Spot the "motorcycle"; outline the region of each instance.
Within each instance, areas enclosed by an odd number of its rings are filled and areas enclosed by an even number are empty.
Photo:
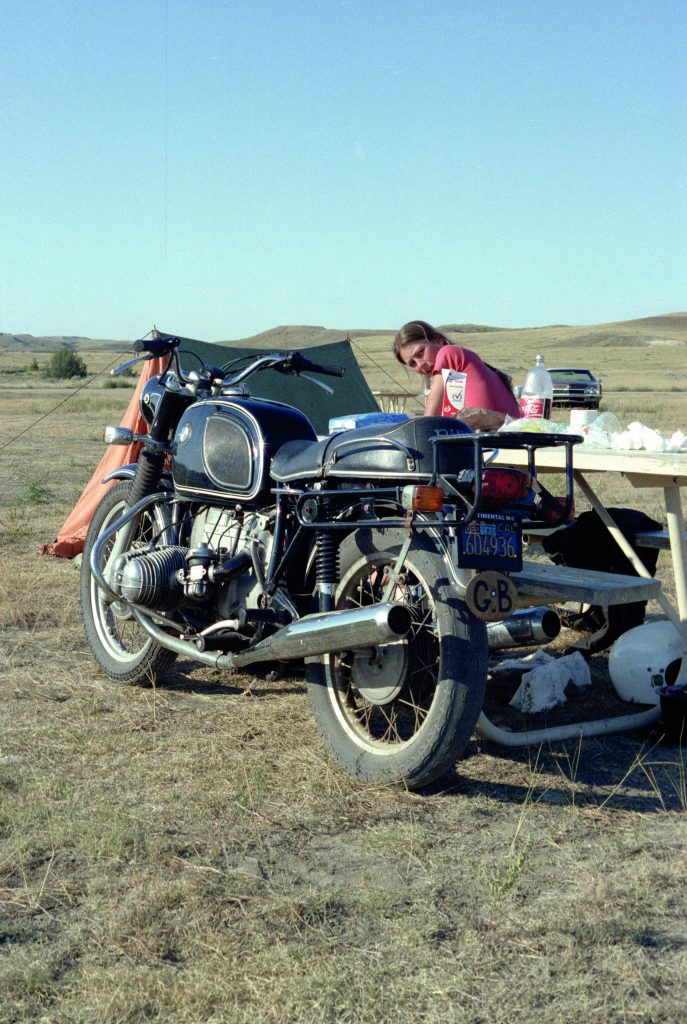
[[[179,338],[164,336],[134,343],[137,358],[117,369],[121,372],[142,359],[168,356],[167,369],[144,386],[139,403],[149,429],[143,436],[122,427],[106,427],[105,440],[114,445],[142,441],[140,460],[109,475],[110,487],[97,508],[86,539],[81,571],[81,603],[86,636],[99,667],[114,680],[139,686],[164,677],[178,655],[229,672],[262,663],[304,662],[311,709],[334,757],[354,776],[421,787],[443,775],[462,755],[479,717],[485,694],[488,652],[486,623],[508,619],[518,602],[511,574],[522,568],[522,530],[546,520],[563,521],[572,510],[572,439],[554,434],[475,434],[461,421],[424,416],[399,423],[363,426],[319,439],[309,420],[295,407],[251,396],[246,381],[264,370],[299,376],[331,392],[322,377],[342,377],[341,368],[312,363],[302,352],[269,352],[191,371],[182,368]],[[535,452],[541,446],[567,444],[567,494],[562,506],[536,481]],[[528,447],[529,473],[489,465],[499,447]]]

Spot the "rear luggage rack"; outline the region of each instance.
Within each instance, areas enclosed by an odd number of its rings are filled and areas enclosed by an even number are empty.
[[[546,526],[552,528],[567,521],[573,508],[573,447],[583,440],[581,436],[544,433],[531,435],[500,433],[437,436],[428,439],[432,447],[432,474],[418,475],[417,483],[442,487],[449,502],[457,508],[454,518],[424,516],[416,518],[403,512],[398,518],[383,518],[384,525],[390,527],[407,527],[412,523],[415,528],[448,527],[462,527],[471,523],[479,512],[482,502],[482,473],[500,449],[525,449],[528,454],[528,472],[536,480],[536,450],[541,448],[566,446],[566,497],[558,516],[547,521]],[[341,506],[341,497],[372,505],[375,500],[386,501],[402,510],[401,495],[403,484],[394,486],[355,488],[326,488],[319,486],[314,490],[303,490],[297,499],[296,512],[300,525],[306,528],[349,530],[354,527],[369,526],[378,521],[374,515],[366,515],[359,518],[333,519],[318,512],[329,501]],[[473,447],[472,469],[460,471],[469,473],[474,493],[469,497],[459,491],[447,477],[446,468],[441,466],[441,456],[446,454],[446,449],[455,446],[460,448]],[[394,438],[379,435],[366,438],[351,438],[345,445],[368,447],[383,445],[401,451],[406,458],[409,470],[416,465],[412,451]],[[526,529],[541,525],[541,521],[522,517],[521,528]],[[275,488],[275,494],[294,493],[294,488]],[[545,497],[552,498],[541,484],[537,482],[537,491]],[[317,504],[318,513],[313,513],[313,500]],[[459,504],[465,509],[462,515]]]
[[[473,520],[481,504],[482,474],[485,465],[484,456],[485,449],[493,452],[492,459],[500,449],[511,449],[526,450],[528,454],[528,471],[533,478],[537,479],[535,453],[538,448],[566,446],[566,499],[559,516],[548,521],[549,526],[554,527],[567,521],[573,509],[573,461],[572,454],[573,446],[582,442],[583,438],[577,435],[563,435],[551,433],[539,433],[535,435],[525,435],[521,433],[484,433],[486,434],[448,436],[430,438],[434,455],[434,466],[430,484],[442,484],[452,491],[452,486],[439,471],[439,456],[441,447],[455,445],[460,446],[473,445],[474,453],[474,499],[467,518],[461,521],[461,525],[467,524]],[[536,525],[536,521],[523,520],[522,529]],[[548,494],[539,483],[539,489]]]

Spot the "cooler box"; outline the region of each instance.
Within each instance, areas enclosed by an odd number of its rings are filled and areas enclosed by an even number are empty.
[[[332,434],[347,430],[371,426],[387,426],[404,422],[411,418],[406,414],[402,413],[373,412],[345,415],[329,419],[329,433]]]

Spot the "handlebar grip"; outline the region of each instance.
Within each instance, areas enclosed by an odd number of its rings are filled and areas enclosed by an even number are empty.
[[[154,356],[162,356],[171,352],[180,344],[181,339],[170,336],[161,337],[138,339],[134,342],[132,348],[135,353],[144,352],[149,353]]]
[[[311,372],[317,372],[326,375],[341,378],[343,378],[345,374],[345,369],[342,367],[332,365],[311,363],[309,368]]]

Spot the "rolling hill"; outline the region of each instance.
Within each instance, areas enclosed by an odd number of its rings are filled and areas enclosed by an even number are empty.
[[[559,348],[678,346],[687,345],[687,311],[594,325],[553,325],[518,329],[470,324],[450,323],[439,326],[443,332],[469,346],[471,341],[482,351],[492,343],[507,344],[510,339],[518,349],[539,345],[547,350]],[[246,338],[211,339],[227,345],[233,344],[260,349],[308,347],[342,339],[348,336],[356,343],[369,338],[373,348],[390,347],[396,328],[364,329],[337,329],[306,325],[282,325]],[[35,337],[29,334],[0,333],[0,352],[49,352],[65,346],[76,351],[106,349],[114,351],[131,351],[131,340],[93,339],[75,336],[47,336]]]

